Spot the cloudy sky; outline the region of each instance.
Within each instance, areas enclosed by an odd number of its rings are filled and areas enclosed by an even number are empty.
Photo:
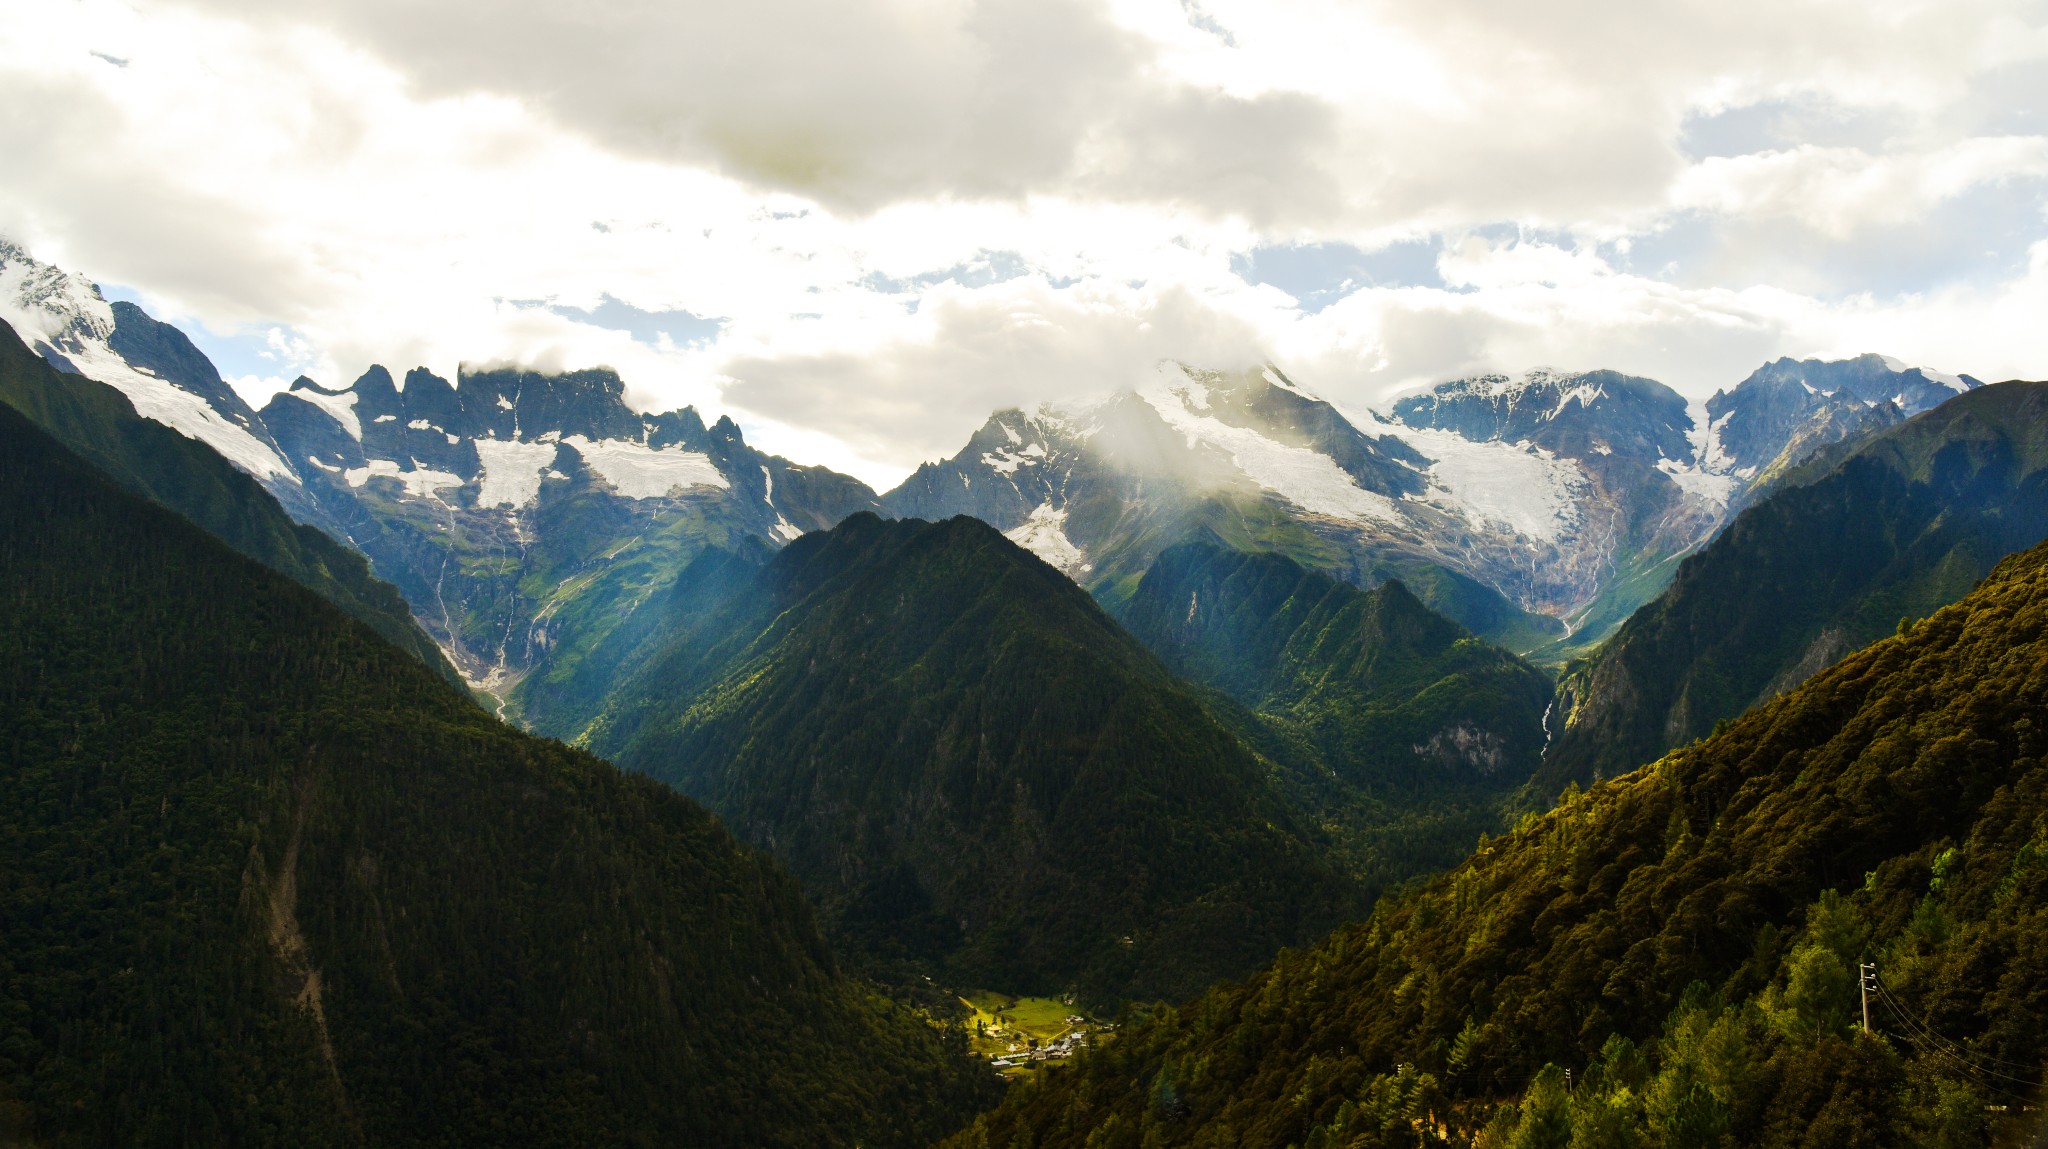
[[[1272,359],[1314,389],[1355,406],[1477,370],[1614,367],[1706,395],[1773,356],[1878,352],[1990,379],[2048,373],[2048,0],[751,0],[744,4],[674,0],[0,0],[0,232],[185,326],[253,399],[302,373],[341,384],[372,362],[453,372],[464,361],[618,367],[640,405],[732,412],[764,446],[888,485],[922,459],[949,454],[993,407],[1098,394],[1166,356],[1221,366]]]

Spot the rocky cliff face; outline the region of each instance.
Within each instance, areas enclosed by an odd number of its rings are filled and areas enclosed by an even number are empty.
[[[1779,359],[1760,368],[1731,391],[1720,392],[1706,402],[1706,410],[1721,457],[1752,488],[1759,489],[1822,445],[1893,426],[1981,384],[1971,377],[1949,375],[1868,353],[1850,360],[1834,361]]]

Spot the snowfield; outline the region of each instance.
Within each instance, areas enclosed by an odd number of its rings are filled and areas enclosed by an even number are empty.
[[[384,459],[369,459],[364,467],[347,469],[342,475],[352,488],[362,488],[373,477],[389,477],[398,479],[408,494],[415,497],[441,499],[437,492],[442,489],[462,486],[464,481],[458,476],[451,473],[429,469],[401,470],[396,462]]]
[[[482,468],[478,501],[479,506],[525,506],[537,497],[542,480],[542,473],[553,461],[558,448],[552,443],[506,441],[491,439],[479,439],[474,442]]]
[[[1005,537],[1031,551],[1044,561],[1072,577],[1092,569],[1084,554],[1066,535],[1064,529],[1066,514],[1064,509],[1055,509],[1048,503],[1035,507],[1026,523],[1005,533]]]
[[[643,499],[662,497],[677,489],[695,486],[728,487],[729,482],[705,454],[677,448],[654,449],[628,440],[591,440],[581,436],[567,436],[562,441],[577,451],[588,465],[625,497]]]
[[[1496,441],[1475,442],[1450,431],[1413,428],[1376,417],[1368,434],[1392,434],[1434,461],[1426,474],[1432,490],[1426,500],[1458,513],[1469,521],[1501,524],[1526,537],[1554,543],[1577,527],[1590,480],[1575,461],[1559,458],[1539,448]]]
[[[1317,451],[1281,444],[1251,429],[1235,427],[1200,412],[1207,409],[1206,388],[1188,377],[1181,365],[1166,362],[1138,393],[1192,446],[1204,442],[1229,454],[1240,471],[1254,483],[1283,497],[1307,512],[1362,522],[1400,523],[1404,520],[1394,500],[1359,487],[1333,460]]]

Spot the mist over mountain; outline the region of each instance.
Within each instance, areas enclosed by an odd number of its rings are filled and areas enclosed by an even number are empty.
[[[2048,1149],[2048,382],[2048,93],[2048,0],[1527,4],[1206,0],[605,0],[46,0],[10,4],[0,30],[0,1141],[8,1149]]]
[[[992,1075],[959,1053],[1046,1058],[997,1002],[1041,994],[1036,1012],[1134,1007],[1135,1028],[1011,1095],[961,1143],[1179,1144],[1203,1128],[1247,1144],[1488,1143],[1496,1130],[1710,1128],[1769,1144],[1800,1128],[1955,1130],[1981,1082],[1842,1034],[1838,974],[1878,946],[1906,984],[1957,1001],[1990,995],[1949,939],[2012,945],[1979,897],[2007,898],[1993,847],[1950,905],[1951,841],[2030,808],[1981,794],[2032,751],[1978,721],[2025,691],[1987,659],[2032,657],[2027,564],[1998,561],[2048,535],[2039,384],[1980,382],[1878,357],[1772,362],[1702,402],[1639,375],[1542,369],[1448,380],[1371,411],[1334,404],[1275,366],[1168,362],[1084,401],[994,412],[962,449],[886,491],[756,450],[730,418],[633,409],[615,370],[369,370],[344,387],[302,377],[253,411],[180,330],[10,246],[0,256],[0,402],[24,415],[18,468],[57,476],[66,516],[14,491],[19,531],[72,548],[22,558],[22,668],[24,796],[95,745],[86,805],[10,816],[51,847],[19,862],[48,886],[96,849],[116,874],[147,874],[129,827],[189,799],[134,770],[218,760],[233,793],[159,840],[207,873],[183,895],[139,877],[34,936],[22,960],[53,971],[79,939],[158,929],[162,952],[84,943],[91,968],[143,970],[140,999],[64,988],[91,1041],[79,1047],[26,991],[0,1119],[60,1130],[92,1095],[50,1058],[78,1050],[143,1101],[104,1118],[123,1137],[202,1096],[204,1129],[256,1144],[273,1128],[312,1142],[601,1140],[679,1131],[711,1144],[929,1143],[994,1099]],[[1899,738],[1864,735],[1879,722],[1906,721],[1968,793],[1854,765]],[[229,1020],[219,1031],[174,1024],[134,1063],[111,1037],[197,1000]],[[1801,843],[1836,840],[1831,804],[1852,799],[1873,869],[1849,874]],[[2001,1059],[2032,1056],[1978,1013],[1923,1015]],[[78,630],[114,579],[157,588],[115,612],[110,641]],[[1729,793],[1799,794],[1728,825]],[[571,782],[567,806],[515,781],[536,768]],[[1739,1048],[1748,1068],[1698,1085],[1714,1050]],[[1056,1060],[1103,1019],[1068,1017]],[[1924,678],[1976,717],[1932,712]],[[227,1006],[193,969],[241,981]],[[50,585],[64,562],[96,572],[73,589]],[[1814,1081],[1860,1082],[1833,1110]],[[1583,1098],[1557,1085],[1564,1064],[1587,1070]],[[1671,859],[1703,841],[1728,867]],[[1869,686],[1875,718],[1836,704]]]

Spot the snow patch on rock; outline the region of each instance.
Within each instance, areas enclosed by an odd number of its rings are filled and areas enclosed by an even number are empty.
[[[363,488],[373,477],[388,477],[398,479],[408,494],[415,497],[439,499],[438,490],[461,486],[464,480],[451,473],[429,469],[401,470],[395,461],[384,459],[369,459],[364,467],[347,469],[342,476],[352,488]]]
[[[474,443],[482,469],[478,502],[480,506],[523,506],[533,501],[539,493],[543,471],[553,462],[557,449],[554,444],[488,439],[476,439]]]
[[[360,417],[355,409],[358,398],[357,393],[352,390],[331,394],[309,388],[294,388],[286,393],[292,397],[308,403],[325,412],[356,440],[360,443],[362,436]]]
[[[1025,523],[1005,533],[1005,537],[1031,551],[1043,560],[1071,577],[1075,577],[1092,569],[1084,553],[1065,535],[1066,510],[1056,509],[1048,503],[1035,508]]]
[[[1184,435],[1191,446],[1202,442],[1228,453],[1244,476],[1308,512],[1363,522],[1398,523],[1404,521],[1393,499],[1361,488],[1328,456],[1313,450],[1285,445],[1247,428],[1236,427],[1197,412],[1207,410],[1207,388],[1189,377],[1185,366],[1165,362],[1138,392],[1172,428]]]
[[[657,449],[629,440],[591,440],[582,436],[566,436],[562,441],[575,449],[589,467],[600,475],[625,497],[643,499],[662,497],[677,489],[696,486],[729,487],[729,482],[705,454],[674,447]]]
[[[1046,453],[1042,445],[1034,442],[1024,446],[1020,449],[1002,448],[994,452],[985,453],[980,457],[983,464],[1000,473],[1013,475],[1019,467],[1035,465],[1043,459]],[[1017,437],[1011,432],[1013,440]],[[1004,430],[1010,430],[1005,425]]]
[[[1929,380],[1947,387],[1958,393],[1970,390],[1970,384],[1958,376],[1918,365],[1919,372]],[[1911,365],[1890,356],[1880,356],[1882,360],[1889,369],[1895,372],[1902,373],[1915,369],[1916,365]]]
[[[1427,501],[1455,510],[1468,520],[1482,520],[1502,525],[1528,538],[1556,542],[1579,524],[1581,502],[1591,482],[1577,463],[1532,446],[1494,441],[1472,441],[1452,431],[1411,427],[1383,420],[1376,430],[1399,438],[1433,461],[1425,474],[1431,486]]]

